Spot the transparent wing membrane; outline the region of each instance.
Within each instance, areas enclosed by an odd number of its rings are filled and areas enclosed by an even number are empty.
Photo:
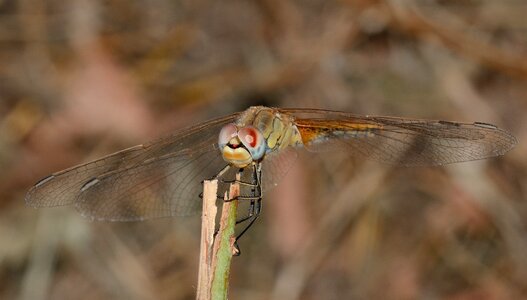
[[[225,124],[232,122],[236,119],[236,114],[204,123],[190,128],[172,136],[143,145],[136,146],[110,155],[100,159],[53,174],[39,181],[26,195],[26,204],[38,207],[74,204],[83,215],[94,219],[128,221],[159,217],[194,214],[201,208],[201,202],[198,196],[201,189],[201,181],[217,174],[226,164],[219,154],[216,146],[218,133]]]
[[[73,167],[53,174],[44,178],[35,184],[26,195],[26,204],[37,207],[45,207],[58,206],[72,204],[75,200],[82,186],[91,179],[99,175],[121,168],[124,164],[128,163],[144,151],[143,146],[136,146],[113,154],[91,162]]]
[[[199,196],[202,186],[202,180],[213,177],[226,165],[221,156],[217,155],[217,149],[209,146],[198,151],[181,153],[164,158],[155,159],[149,162],[113,173],[97,177],[91,182],[86,183],[87,189],[82,189],[75,202],[76,207],[84,216],[101,220],[122,221],[130,221],[161,217],[191,215],[199,212],[201,205]]]
[[[408,166],[440,165],[452,163],[482,159],[502,155],[513,147],[518,142],[511,134],[492,125],[483,123],[460,123],[444,121],[420,120],[389,117],[370,117],[330,111],[312,110],[280,110],[295,115],[297,126],[302,135],[306,149],[317,152],[332,151],[338,150],[386,163]]]

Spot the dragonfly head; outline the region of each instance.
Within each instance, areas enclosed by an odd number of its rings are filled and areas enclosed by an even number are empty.
[[[253,126],[247,126],[239,128],[234,124],[231,123],[224,126],[221,130],[219,136],[218,144],[224,160],[230,164],[240,168],[244,168],[253,162],[261,159],[265,152],[265,140],[260,130]]]

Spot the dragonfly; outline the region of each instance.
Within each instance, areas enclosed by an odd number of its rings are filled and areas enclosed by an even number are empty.
[[[365,116],[336,111],[316,109],[288,109],[253,106],[246,110],[206,122],[183,130],[168,137],[120,151],[90,162],[51,174],[37,182],[27,193],[25,200],[28,205],[36,207],[47,207],[73,205],[84,216],[94,220],[117,221],[138,221],[162,217],[185,216],[199,213],[202,203],[199,197],[203,180],[217,178],[227,183],[229,177],[241,172],[250,175],[244,186],[250,189],[247,196],[239,196],[250,201],[249,213],[242,221],[250,221],[241,234],[248,229],[260,214],[263,192],[277,185],[295,161],[300,151],[320,152],[322,156],[337,150],[353,156],[368,158],[385,163],[402,166],[431,166],[483,159],[503,155],[517,144],[516,138],[508,132],[490,124],[478,122],[470,123],[377,116]]]

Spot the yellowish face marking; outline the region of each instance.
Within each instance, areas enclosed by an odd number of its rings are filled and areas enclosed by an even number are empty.
[[[232,138],[229,142],[230,145],[239,146],[238,148],[233,148],[226,145],[221,151],[223,158],[227,161],[231,163],[235,166],[239,168],[243,168],[249,165],[252,161],[252,157],[248,150],[242,147],[241,148],[241,143],[238,138]]]

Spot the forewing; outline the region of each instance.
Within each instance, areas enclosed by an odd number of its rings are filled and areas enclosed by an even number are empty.
[[[30,189],[25,198],[26,204],[36,207],[48,207],[66,205],[72,204],[78,195],[83,184],[87,181],[99,175],[126,167],[127,164],[131,164],[136,158],[145,152],[143,145],[139,145],[134,147],[120,151],[99,159],[54,173],[40,180]]]
[[[198,212],[201,207],[199,195],[202,188],[201,182],[216,175],[226,164],[216,148],[210,145],[198,145],[200,148],[195,151],[187,151],[181,152],[161,158],[157,158],[134,167],[103,175],[93,179],[85,184],[75,202],[76,207],[83,216],[99,220],[124,221],[131,221],[162,217],[191,215]]]
[[[409,166],[439,165],[487,158],[502,155],[513,147],[517,142],[514,136],[507,132],[492,125],[483,123],[461,123],[444,121],[407,119],[390,117],[383,117],[361,116],[339,112],[318,110],[282,110],[295,116],[295,122],[301,134],[306,148],[311,151],[345,150],[351,154],[369,158],[386,163]]]
[[[121,151],[92,162],[65,170],[51,175],[38,182],[26,195],[26,204],[33,206],[55,206],[75,203],[78,210],[84,215],[95,219],[127,221],[158,217],[192,214],[199,210],[201,203],[198,196],[202,180],[210,178],[226,165],[217,148],[217,135],[224,125],[235,120],[238,114],[232,115],[189,128],[169,137]]]

